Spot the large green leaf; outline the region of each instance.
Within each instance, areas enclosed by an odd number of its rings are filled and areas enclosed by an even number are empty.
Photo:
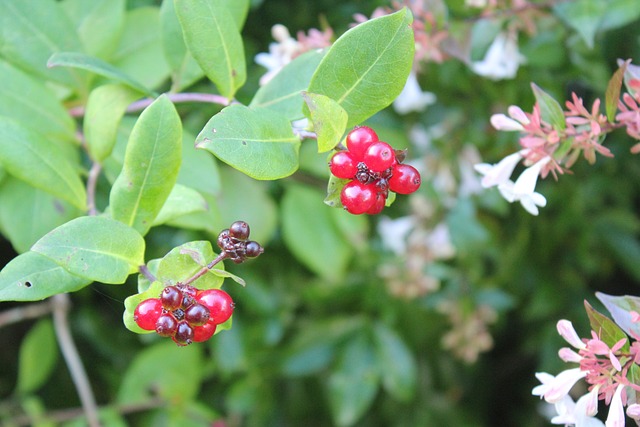
[[[406,8],[395,13],[371,20],[357,26],[344,33],[331,47],[317,68],[308,87],[308,91],[330,97],[343,107],[349,115],[348,127],[358,124],[393,102],[403,89],[412,66],[414,54],[414,40],[411,26],[412,16]]]
[[[205,212],[208,208],[208,204],[201,194],[197,191],[189,187],[178,184],[176,184],[170,193],[167,199],[153,222],[153,226],[164,224],[182,216],[196,212]]]
[[[118,41],[121,35],[124,24],[125,8],[125,0],[94,0],[90,1],[82,0],[65,0],[60,3],[67,14],[75,24],[75,27],[82,42],[88,54],[102,58],[108,59],[115,49]]]
[[[248,107],[236,104],[225,108],[219,113],[213,116],[205,126],[196,139],[196,147],[209,151],[226,163],[255,179],[264,180],[273,180],[283,178],[290,175],[297,170],[300,141],[293,133],[291,126],[286,117],[266,109],[252,109]]]
[[[4,234],[11,242],[15,250],[20,253],[26,252],[40,238],[51,230],[84,213],[64,201],[35,188],[17,179],[9,177],[0,184],[0,227],[4,230]]]
[[[153,95],[153,93],[143,85],[116,67],[98,58],[78,52],[57,52],[52,55],[47,62],[47,66],[52,67],[56,67],[60,66],[83,69],[127,85],[136,90],[149,95]]]
[[[143,111],[132,131],[126,151],[123,168],[111,189],[110,204],[112,217],[134,228],[144,235],[148,231],[175,184],[181,161],[182,144],[181,121],[173,105],[166,95],[162,95]]]
[[[175,248],[162,258],[158,265],[156,273],[157,279],[165,284],[172,284],[185,281],[204,268],[209,263],[217,257],[209,241],[195,241],[186,243]],[[199,289],[219,289],[222,285],[224,276],[212,269],[207,271],[204,275],[195,280],[191,285]],[[215,269],[220,270],[224,270],[224,264],[221,262],[215,265]]]
[[[84,216],[75,219],[53,230],[43,237],[33,245],[32,250],[49,258],[73,274],[84,278],[109,284],[119,284],[124,282],[129,274],[137,271],[138,267],[144,263],[145,242],[141,235],[131,227],[106,217],[95,217]]]
[[[0,301],[35,301],[44,299],[56,294],[76,291],[90,284],[91,280],[74,275],[50,259],[38,253],[29,251],[22,254],[10,261],[0,272]]]
[[[611,347],[619,341],[623,339],[627,339],[627,343],[623,347],[623,351],[628,351],[629,347],[629,343],[628,338],[621,328],[612,320],[596,310],[585,300],[584,303],[587,314],[589,318],[591,328],[604,343]]]
[[[202,193],[212,195],[219,196],[221,191],[221,186],[219,170],[219,164],[216,159],[207,152],[203,150],[198,150],[194,149],[194,144],[195,136],[185,131],[183,135],[182,162],[177,181],[179,183],[197,190]]]
[[[54,329],[50,319],[42,319],[28,332],[20,347],[18,371],[17,388],[18,393],[25,394],[33,392],[39,389],[47,380],[54,370],[56,362],[58,358],[58,352]]]
[[[85,74],[76,70],[48,70],[46,66],[47,60],[53,53],[61,51],[82,51],[83,47],[72,22],[55,0],[10,1],[12,0],[0,1],[0,56],[26,70],[44,79],[51,79],[63,84],[74,87],[83,93],[87,80]]]
[[[77,168],[69,161],[60,147],[48,141],[46,137],[33,130],[5,117],[0,116],[0,163],[9,173],[33,186],[62,199],[83,210],[86,206],[86,194],[84,186],[78,174]]]
[[[37,79],[25,73],[4,60],[0,60],[0,81],[12,83],[0,85],[0,115],[8,116],[30,127],[45,129],[49,135],[70,140],[75,139],[75,123],[52,91],[45,86]]]
[[[393,396],[397,399],[404,401],[410,400],[415,393],[416,385],[417,369],[415,361],[410,350],[401,338],[396,332],[380,322],[376,324],[374,331],[376,354],[384,388]]]
[[[175,9],[183,30],[184,40],[190,52],[202,68],[209,79],[215,83],[220,93],[228,99],[232,99],[238,88],[242,86],[246,79],[246,68],[243,42],[238,28],[231,13],[222,1],[175,0]]]
[[[95,161],[101,162],[110,155],[116,141],[118,127],[128,105],[140,96],[139,92],[118,84],[110,84],[97,87],[91,92],[88,99],[83,122],[83,128],[87,149],[91,158]]]
[[[229,12],[237,28],[240,30],[243,28],[246,18],[250,8],[251,0],[212,0],[218,3],[225,6]]]
[[[313,124],[313,128],[317,136],[318,152],[321,153],[331,150],[338,145],[346,129],[346,125],[348,118],[346,111],[334,100],[326,96],[307,92],[303,92],[303,98],[307,107],[308,115]]]
[[[276,111],[285,116],[290,120],[295,120],[303,117],[302,109],[303,101],[301,96],[301,92],[307,89],[310,79],[324,55],[326,51],[320,50],[314,50],[305,53],[297,57],[276,74],[269,82],[259,88],[252,100],[249,107],[263,107]]]
[[[560,2],[553,7],[554,13],[566,22],[566,23],[579,33],[589,48],[593,48],[595,35],[603,19],[604,15],[608,8],[609,0],[576,0],[568,2]]]

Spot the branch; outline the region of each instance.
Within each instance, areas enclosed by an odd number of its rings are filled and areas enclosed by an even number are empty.
[[[89,172],[87,182],[87,199],[88,215],[93,216],[97,215],[97,211],[96,207],[95,198],[97,183],[102,167],[101,163],[94,162]]]
[[[0,313],[0,328],[7,325],[29,319],[41,317],[52,312],[53,308],[52,304],[50,300],[46,300],[46,301],[13,308]]]
[[[217,257],[204,267],[192,276],[185,281],[181,283],[184,285],[188,285],[190,284],[205,274],[218,263],[228,257],[226,251],[222,251]]]

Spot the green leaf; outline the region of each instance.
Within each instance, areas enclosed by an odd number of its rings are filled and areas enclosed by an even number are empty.
[[[94,161],[101,162],[109,156],[116,142],[118,128],[120,121],[129,105],[140,96],[139,92],[117,84],[109,84],[98,87],[91,92],[88,99],[83,124],[84,134],[89,155]]]
[[[407,401],[411,399],[415,393],[416,386],[417,370],[416,363],[410,350],[397,333],[379,321],[374,328],[375,336],[376,354],[384,388],[393,396],[400,401]]]
[[[28,333],[22,342],[20,347],[18,371],[17,386],[18,393],[23,394],[31,393],[39,389],[47,380],[53,372],[58,358],[58,352],[55,335],[52,323],[50,319],[44,319],[37,322]]]
[[[125,155],[123,169],[112,187],[109,199],[112,217],[136,229],[143,235],[148,231],[175,184],[180,166],[182,149],[181,122],[175,108],[166,95],[162,95],[143,111],[131,133]]]
[[[86,75],[75,70],[48,70],[46,66],[47,60],[53,53],[63,51],[82,51],[83,47],[73,24],[57,2],[52,0],[34,0],[30,1],[0,1],[0,27],[2,31],[0,38],[0,55],[17,66],[34,74],[45,80],[51,79],[84,92],[87,82]]]
[[[193,368],[204,365],[202,346],[193,345],[186,347],[178,347],[171,340],[165,340],[140,352],[129,366],[124,374],[117,398],[118,403],[128,405],[147,402],[151,399],[160,398],[168,402],[173,406],[178,406],[194,399],[200,388],[200,384],[203,378],[201,370]]]
[[[122,284],[130,273],[137,271],[138,267],[144,263],[145,242],[137,231],[119,222],[106,217],[91,217],[85,216],[73,220],[51,231],[34,244],[32,251],[37,252],[51,259],[71,273],[84,278],[108,284]]]
[[[283,68],[270,80],[264,85],[260,87],[254,96],[249,106],[253,108],[258,107],[267,108],[276,111],[285,116],[291,121],[299,119],[303,117],[302,109],[303,101],[300,95],[302,91],[306,90],[309,84],[311,77],[325,54],[325,50],[314,50],[305,53],[297,57]]]
[[[538,104],[540,108],[540,112],[542,120],[552,125],[556,129],[560,130],[565,129],[566,126],[564,114],[561,106],[553,97],[539,87],[535,83],[531,83],[531,86]]]
[[[266,109],[254,109],[241,105],[236,104],[225,108],[210,119],[196,139],[196,148],[205,149],[227,164],[255,179],[264,180],[273,180],[286,177],[294,173],[298,167],[298,156],[300,141],[293,133],[289,122],[284,116]]]
[[[35,252],[26,252],[11,260],[0,272],[0,301],[38,301],[59,293],[74,292],[90,284],[90,280],[73,275],[50,259]]]
[[[201,194],[197,191],[191,188],[178,184],[176,184],[171,191],[167,199],[153,222],[153,226],[164,224],[184,215],[196,212],[203,212],[208,210],[208,204]]]
[[[609,7],[608,0],[575,0],[570,2],[561,2],[553,6],[554,13],[563,20],[581,36],[589,48],[593,48],[595,35],[603,19],[605,13]]]
[[[622,348],[628,350],[629,346],[628,338],[621,328],[616,325],[611,319],[597,311],[585,300],[584,304],[590,323],[592,329],[604,343],[611,347],[622,339],[627,339],[627,343]]]
[[[183,130],[182,164],[178,175],[177,182],[184,185],[195,189],[204,194],[219,196],[221,192],[221,181],[218,163],[214,157],[204,150],[198,150],[194,149],[195,136]]]
[[[615,121],[615,117],[618,110],[618,103],[620,100],[620,94],[625,72],[630,61],[624,61],[609,81],[605,95],[605,105],[607,118],[611,124]]]
[[[214,268],[210,270],[212,273],[224,278],[229,278],[244,287],[246,284],[245,280],[238,276],[226,271]]]
[[[217,87],[220,93],[228,99],[232,99],[238,88],[242,86],[246,79],[246,68],[243,42],[238,28],[233,17],[225,5],[220,1],[175,0],[175,9],[182,28],[185,42],[189,50],[204,71],[206,75]]]
[[[229,12],[232,17],[234,22],[239,30],[243,28],[246,18],[250,8],[251,0],[212,0],[219,4],[224,6]]]
[[[66,159],[65,154],[59,146],[50,142],[46,137],[5,117],[0,117],[0,162],[7,172],[35,187],[67,201],[80,209],[84,210],[86,206],[86,194],[84,186],[78,174],[77,168]]]
[[[67,140],[75,140],[75,123],[52,91],[35,78],[14,67],[4,60],[0,60],[0,81],[11,82],[11,84],[0,85],[0,115],[11,117],[22,124],[39,129],[46,129],[49,135]]]
[[[333,282],[337,281],[344,276],[353,251],[349,243],[335,225],[330,210],[326,209],[323,203],[321,193],[313,189],[296,185],[292,185],[287,188],[281,204],[282,232],[284,241],[288,248],[299,261],[312,271],[325,279]]]
[[[305,92],[302,95],[306,104],[308,113],[308,118],[313,122],[313,128],[317,135],[318,152],[322,153],[333,149],[339,142],[346,129],[346,125],[348,121],[348,116],[345,110],[335,101],[327,96]]]
[[[61,200],[41,190],[35,188],[15,178],[9,177],[0,184],[0,227],[4,230],[4,234],[11,242],[15,250],[19,253],[27,252],[35,242],[48,232],[70,220],[84,214],[80,210]]]
[[[599,27],[599,31],[606,31],[624,26],[636,20],[640,17],[640,3],[634,0],[608,0],[606,3],[607,7]]]
[[[309,92],[327,96],[338,102],[348,114],[347,128],[362,122],[377,112],[391,104],[403,89],[412,66],[414,55],[414,44],[413,31],[411,27],[412,17],[409,11],[405,8],[397,12],[362,23],[344,33],[332,46],[320,63],[313,76],[308,88]]]
[[[83,69],[107,78],[124,84],[138,91],[150,96],[154,96],[153,92],[148,89],[143,85],[119,69],[108,63],[98,58],[94,57],[78,52],[60,52],[52,54],[47,63],[47,67],[56,67],[60,66]]]
[[[157,279],[166,285],[173,284],[185,281],[201,270],[210,262],[216,258],[218,254],[214,254],[210,241],[195,241],[186,243],[175,248],[165,255],[159,263],[156,273]],[[224,278],[221,274],[208,270],[205,274],[190,284],[199,289],[219,289],[222,285]],[[223,262],[221,262],[216,265],[216,269],[220,270],[224,268]]]
[[[374,357],[374,350],[371,344],[364,335],[359,335],[347,343],[342,353],[339,363],[330,373],[327,386],[327,396],[335,424],[339,426],[350,426],[356,423],[372,404],[378,388],[379,376]]]
[[[632,321],[631,313],[629,312],[634,311],[640,314],[640,297],[627,295],[623,296],[614,296],[605,294],[600,292],[596,292],[596,296],[603,304],[611,314],[616,324],[626,333],[630,336],[636,336],[640,335],[640,324]]]
[[[118,45],[110,60],[113,65],[126,74],[137,81],[144,82],[146,87],[154,89],[164,83],[170,76],[170,70],[163,51],[160,28],[160,18],[159,7],[139,7],[134,9],[127,10],[123,32]]]
[[[60,4],[74,23],[78,34],[87,53],[94,56],[106,59],[114,52],[121,35],[124,26],[125,6],[125,0],[95,0],[91,1],[81,0],[64,0]]]

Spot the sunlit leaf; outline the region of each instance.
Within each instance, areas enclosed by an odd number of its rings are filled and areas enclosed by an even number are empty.
[[[326,96],[305,92],[303,92],[303,98],[307,107],[309,118],[313,124],[313,128],[317,135],[318,152],[321,153],[331,150],[340,142],[341,138],[345,131],[348,118],[346,111],[334,100]]]

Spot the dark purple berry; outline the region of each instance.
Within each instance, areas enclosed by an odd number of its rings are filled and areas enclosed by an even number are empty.
[[[186,320],[183,320],[178,322],[177,328],[174,336],[173,337],[174,341],[180,345],[189,345],[193,340],[194,335],[194,331],[192,327],[188,324]]]
[[[229,235],[233,238],[243,241],[249,237],[250,231],[249,225],[243,221],[234,221],[229,228]]]
[[[175,317],[171,313],[166,313],[159,317],[156,323],[155,329],[157,333],[161,336],[166,337],[170,337],[175,335],[177,329],[178,323]]]
[[[258,256],[264,252],[264,250],[260,244],[254,241],[248,241],[246,245],[246,256],[249,258],[254,258]]]
[[[175,286],[168,286],[163,289],[160,297],[163,307],[167,310],[171,311],[181,307],[183,296],[182,291]]]
[[[223,229],[219,234],[217,240],[217,244],[220,249],[224,250],[226,245],[229,240],[230,236],[230,230],[228,229]]]
[[[210,313],[209,309],[205,306],[199,303],[195,303],[185,310],[185,320],[192,326],[201,326],[207,323],[210,317]]]

